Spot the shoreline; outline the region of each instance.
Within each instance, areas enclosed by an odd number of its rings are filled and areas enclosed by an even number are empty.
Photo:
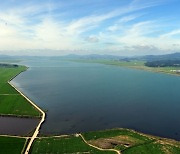
[[[180,74],[170,73],[162,71],[158,70],[160,71],[156,70],[158,71],[154,70],[152,70],[144,68],[143,68],[138,67],[140,68],[136,67],[131,66],[133,67],[129,66],[118,66],[120,67],[132,69],[137,70],[142,70],[143,71],[155,73],[164,74],[175,76],[178,76],[179,78]],[[107,65],[112,65],[110,64],[104,64]],[[113,66],[117,66],[119,65],[115,65]]]
[[[24,94],[11,83],[12,80],[16,77],[23,72],[27,71],[27,69],[30,67],[26,67],[26,70],[20,72],[20,73],[17,74],[8,81],[8,85],[9,83],[11,87],[12,87],[23,97],[35,108],[42,114],[40,115],[41,119],[39,123],[35,129],[34,133],[33,134],[31,138],[30,136],[30,140],[24,151],[26,151],[23,153],[28,154],[32,145],[32,144],[38,135],[42,124],[44,123],[45,119],[46,116],[44,111],[32,101]]]
[[[126,65],[128,66],[124,65],[121,65],[102,62],[87,60],[86,61],[82,60],[67,60],[65,61],[70,61],[80,63],[90,63],[99,64],[112,66],[126,68],[137,70],[145,71],[148,72],[157,73],[170,75],[175,76],[180,76],[180,73],[172,73],[161,70],[152,70],[156,68],[154,67],[148,67],[143,65],[141,66],[134,66],[128,65],[130,66]]]

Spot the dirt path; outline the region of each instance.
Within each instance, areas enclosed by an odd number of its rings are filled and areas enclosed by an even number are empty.
[[[118,153],[116,154],[121,154],[121,152],[117,150],[113,149],[104,149],[100,148],[88,143],[85,139],[82,134],[76,134],[81,137],[84,142],[90,146],[97,149],[101,151],[110,151]]]
[[[30,137],[25,137],[12,135],[0,135],[0,137],[10,137],[19,138],[23,138],[28,139]]]

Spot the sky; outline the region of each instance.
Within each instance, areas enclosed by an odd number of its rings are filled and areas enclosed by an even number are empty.
[[[32,55],[51,56],[71,54],[102,54],[126,56],[161,54],[180,52],[180,1],[178,0],[0,0],[0,54],[13,55]]]

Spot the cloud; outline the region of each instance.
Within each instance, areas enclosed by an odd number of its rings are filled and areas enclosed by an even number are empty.
[[[163,38],[167,38],[171,37],[175,35],[179,35],[180,37],[180,29],[176,29],[178,30],[174,30],[170,32],[163,34],[159,37]]]
[[[100,41],[99,40],[96,36],[89,36],[85,38],[85,41],[92,43],[96,43]]]
[[[0,10],[0,35],[1,39],[0,44],[0,50],[23,50],[24,53],[26,49],[50,49],[61,52],[67,51],[67,53],[80,51],[86,53],[90,51],[94,52],[100,51],[109,54],[118,52],[120,54],[134,51],[134,54],[142,53],[147,51],[152,53],[155,52],[180,49],[179,39],[174,37],[180,34],[179,28],[159,34],[156,33],[164,26],[158,19],[153,19],[148,16],[148,11],[143,11],[150,8],[164,3],[160,0],[152,0],[148,1],[142,0],[135,0],[122,6],[116,6],[111,9],[105,9],[99,8],[95,11],[84,14],[80,11],[78,15],[70,14],[62,7],[68,5],[68,3],[64,4],[62,2],[57,4],[53,2],[33,3],[24,3],[21,5],[10,7]],[[74,5],[70,4],[71,8]],[[52,52],[55,54],[58,52]]]

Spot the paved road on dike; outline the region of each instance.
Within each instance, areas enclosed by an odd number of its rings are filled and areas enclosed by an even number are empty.
[[[40,128],[42,124],[45,120],[45,112],[34,103],[20,91],[12,84],[9,82],[8,82],[11,86],[17,90],[20,94],[21,95],[27,100],[29,101],[29,103],[33,105],[42,115],[41,120],[37,127],[36,128],[34,133],[30,140],[30,142],[29,142],[27,147],[25,151],[25,154],[28,154],[33,143],[33,142],[38,135],[39,133]]]

